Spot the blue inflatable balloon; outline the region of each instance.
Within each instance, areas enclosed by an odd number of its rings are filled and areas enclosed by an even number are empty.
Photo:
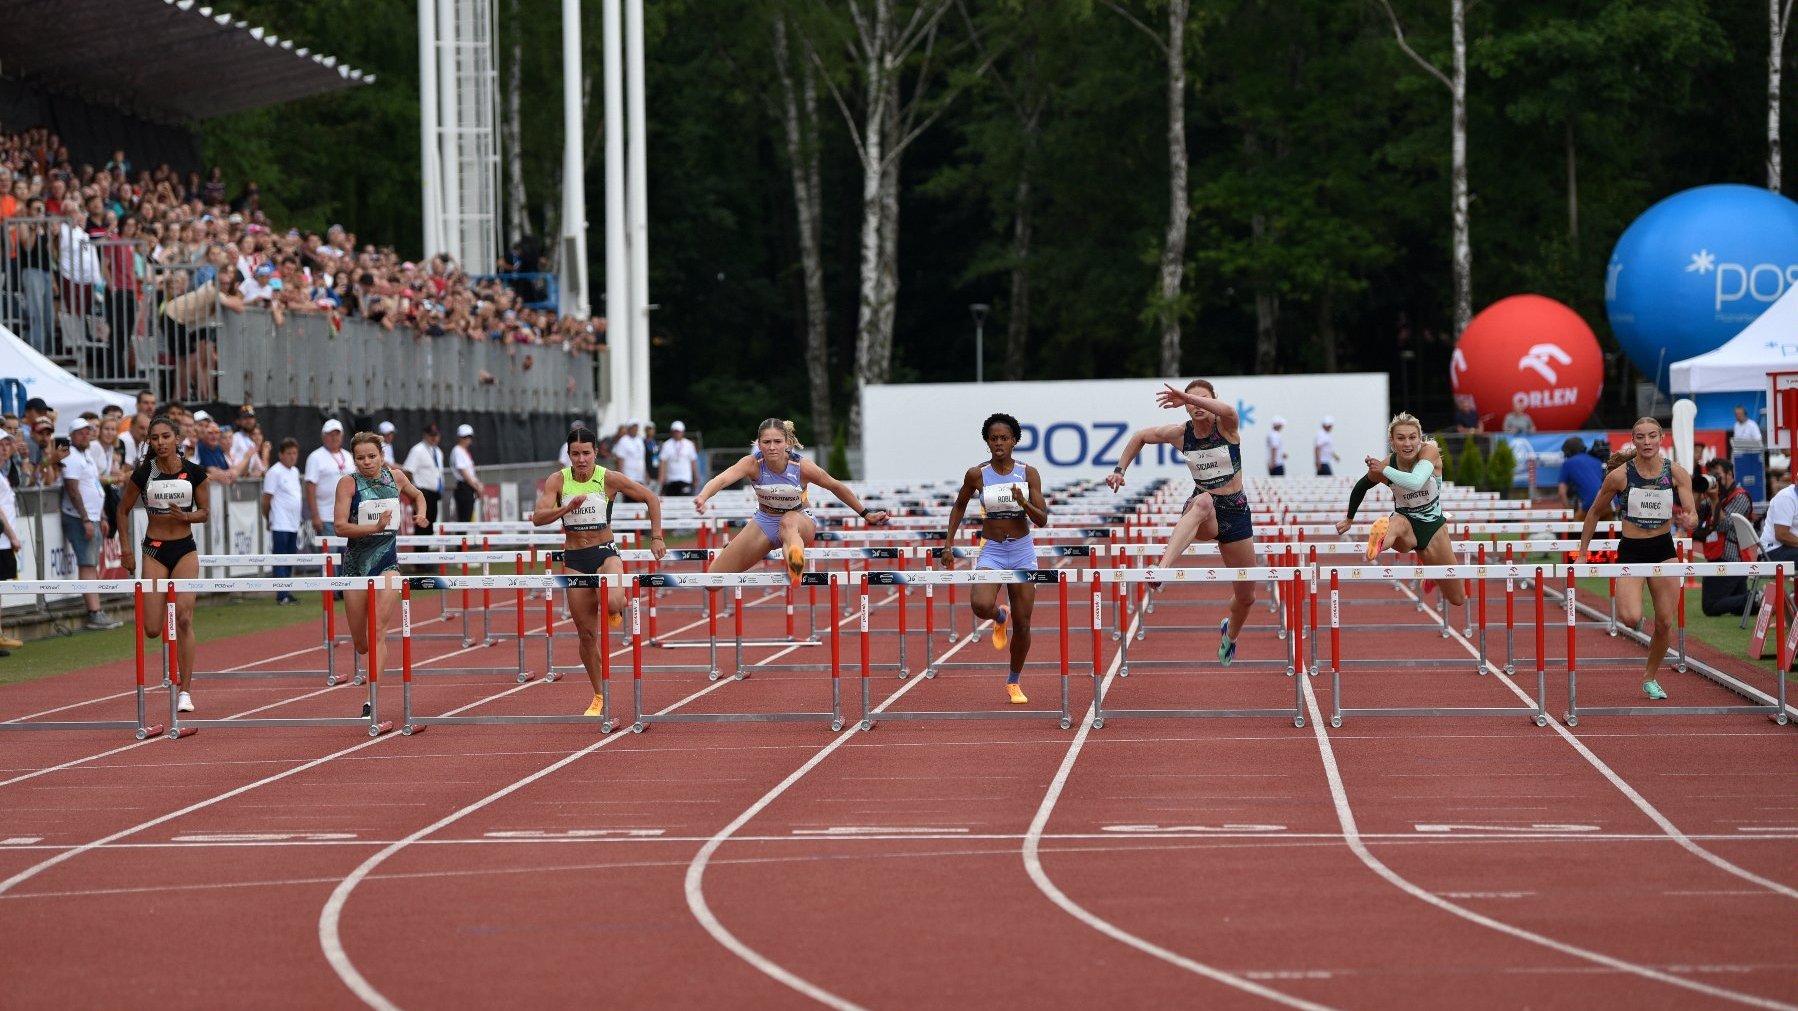
[[[1612,329],[1629,360],[1666,391],[1671,364],[1721,347],[1798,282],[1798,203],[1763,188],[1725,183],[1686,190],[1654,204],[1624,231],[1612,254],[1606,276],[1606,309]]]

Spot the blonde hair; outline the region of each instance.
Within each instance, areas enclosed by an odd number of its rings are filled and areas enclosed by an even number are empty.
[[[356,447],[366,443],[376,446],[378,452],[384,441],[381,436],[373,432],[365,431],[359,431],[350,439],[351,454],[354,455]]]
[[[1638,454],[1636,448],[1632,445],[1612,453],[1605,461],[1604,470],[1608,472],[1615,469],[1623,464],[1634,460]]]
[[[1424,434],[1424,429],[1419,419],[1408,412],[1401,412],[1393,416],[1388,425],[1388,442],[1390,446],[1393,434],[1398,427],[1408,426],[1417,427],[1421,438]],[[1427,443],[1434,440],[1424,437],[1423,441]]]
[[[762,421],[757,428],[757,436],[758,442],[761,433],[772,428],[782,431],[790,449],[795,451],[804,449],[803,445],[798,438],[794,424],[790,419],[769,418]]]

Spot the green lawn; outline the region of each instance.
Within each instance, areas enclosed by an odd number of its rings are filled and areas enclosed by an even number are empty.
[[[1739,628],[1740,615],[1706,617],[1701,610],[1701,590],[1697,588],[1686,589],[1686,623],[1688,639],[1701,641],[1722,653],[1736,658],[1747,658],[1754,623],[1752,617],[1747,628]],[[1578,581],[1581,602],[1602,610],[1608,610],[1608,578],[1586,578]],[[1771,671],[1776,667],[1772,656],[1776,632],[1769,626],[1767,648],[1768,658],[1755,665],[1761,669]],[[1653,613],[1644,587],[1644,614]],[[1787,679],[1798,684],[1798,676],[1788,672]]]
[[[29,641],[0,661],[0,685],[23,682],[67,672],[131,659],[134,655],[133,630],[129,621],[122,627],[104,632],[77,631],[69,635]],[[309,623],[316,629],[322,611],[316,595],[307,595],[298,606],[276,606],[272,600],[202,602],[196,606],[195,630],[200,643],[239,635],[284,629]],[[147,659],[154,664],[159,644],[146,642]]]

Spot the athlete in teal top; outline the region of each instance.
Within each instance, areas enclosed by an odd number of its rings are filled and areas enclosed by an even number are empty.
[[[394,542],[401,526],[401,496],[412,501],[414,527],[424,527],[430,522],[425,498],[402,471],[385,465],[382,438],[373,432],[359,432],[350,440],[354,471],[337,485],[334,510],[334,531],[347,539],[345,554],[345,574],[376,577],[399,568]],[[372,695],[380,673],[385,673],[386,633],[401,595],[398,585],[378,590],[376,639],[370,642],[368,621],[369,591],[353,589],[344,591],[345,608],[356,653],[367,657]]]
[[[609,577],[607,608],[613,628],[621,625],[626,599],[622,561],[617,552],[610,526],[612,496],[619,494],[645,503],[652,528],[651,550],[658,561],[667,550],[662,528],[660,499],[656,494],[624,474],[597,466],[598,436],[585,426],[574,429],[566,440],[570,466],[554,473],[545,481],[531,518],[537,527],[560,521],[564,531],[563,574]],[[579,652],[594,690],[594,700],[584,715],[605,717],[598,629],[599,602],[596,587],[569,585],[566,590],[569,610],[579,638]]]
[[[1401,553],[1415,550],[1420,565],[1451,565],[1456,563],[1451,538],[1436,536],[1445,524],[1440,498],[1442,459],[1435,441],[1424,438],[1420,420],[1407,413],[1400,413],[1390,421],[1387,435],[1391,450],[1390,457],[1366,456],[1367,473],[1352,489],[1345,518],[1337,523],[1338,533],[1346,533],[1366,493],[1379,483],[1391,486],[1395,507],[1392,515],[1374,520],[1366,548],[1366,558],[1372,562],[1387,547]],[[1459,579],[1439,581],[1443,597],[1449,604],[1460,605],[1466,603],[1465,583]]]

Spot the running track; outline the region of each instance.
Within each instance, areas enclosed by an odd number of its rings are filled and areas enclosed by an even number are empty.
[[[1328,731],[1328,680],[1309,681],[1309,721],[1124,719],[1062,731],[1051,721],[884,722],[868,733],[789,724],[672,725],[602,737],[578,726],[439,727],[422,736],[368,739],[348,729],[208,730],[179,743],[92,732],[0,735],[0,979],[7,1008],[117,1006],[162,998],[209,1006],[459,1008],[637,1003],[655,1007],[1170,1006],[1410,1007],[1798,1006],[1798,833],[1792,732],[1757,717],[1587,718],[1574,730],[1507,719],[1354,718]],[[1210,663],[1216,633],[1152,630],[1132,659],[1200,657],[1190,668],[1116,673],[1109,636],[1102,659],[1119,707],[1281,705],[1292,697],[1285,675]],[[1346,655],[1440,657],[1443,669],[1353,671],[1354,705],[1520,705],[1502,676],[1475,676],[1467,649],[1432,632],[1346,632]],[[746,681],[666,674],[649,681],[649,706],[689,712],[818,708],[829,699],[822,674],[761,669]],[[585,685],[446,676],[419,684],[423,711],[568,712],[585,705]],[[202,714],[337,715],[354,712],[361,689],[304,679],[202,684]],[[1001,666],[983,638],[950,658],[992,664],[992,675],[952,669],[931,680],[878,675],[874,699],[905,709],[998,707]],[[125,665],[5,688],[0,708],[9,718],[114,694],[130,683]],[[203,670],[296,651],[273,665],[318,666],[309,626],[281,650],[267,636],[206,646]],[[1389,586],[1352,588],[1345,619],[1426,621]],[[1180,585],[1147,621],[1214,623],[1223,593]],[[1628,701],[1636,675],[1616,669],[1587,673],[1580,690],[1591,705]],[[432,643],[418,651],[439,664],[503,662],[511,650]],[[1730,698],[1693,675],[1662,676],[1680,704]],[[1257,611],[1242,657],[1278,655],[1266,612]],[[815,660],[820,648],[748,650],[745,662]],[[127,712],[122,697],[57,714],[71,719]],[[1036,705],[1054,697],[1047,668],[1025,678]],[[779,610],[751,608],[751,634],[773,634]],[[1585,632],[1581,656],[1634,648]],[[1090,670],[1086,637],[1075,632],[1075,671]],[[1036,658],[1054,658],[1054,635],[1038,632]],[[1076,679],[1076,716],[1091,699]]]

